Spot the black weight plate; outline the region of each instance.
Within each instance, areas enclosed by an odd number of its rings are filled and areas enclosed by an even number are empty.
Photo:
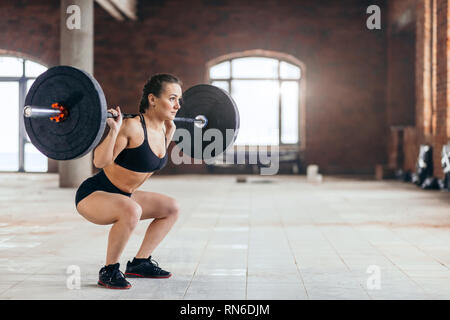
[[[195,130],[202,137],[206,130],[213,128],[221,131],[223,139],[223,145],[221,149],[211,155],[213,158],[224,152],[228,146],[234,142],[237,136],[240,124],[238,108],[230,95],[223,89],[211,85],[201,84],[190,88],[183,93],[182,105],[176,116],[178,117],[194,118],[199,115],[205,116],[208,121],[207,125],[203,128],[199,128],[192,123],[184,122],[176,122],[177,128],[183,128],[188,130],[191,135],[191,150],[182,150],[192,157],[203,160],[211,158],[203,155],[203,151],[212,141],[202,141],[201,155],[195,153],[194,144]],[[234,130],[233,139],[226,140],[226,129],[230,129]]]
[[[107,106],[105,96],[98,82],[86,72],[70,66],[57,66],[49,69],[38,77],[30,88],[25,100],[25,105],[50,107],[52,103],[59,103],[68,109],[69,114],[67,119],[58,123],[52,121],[48,118],[30,118],[24,117],[25,128],[33,145],[47,157],[58,160],[68,160],[82,157],[92,150],[99,142],[105,129]]]

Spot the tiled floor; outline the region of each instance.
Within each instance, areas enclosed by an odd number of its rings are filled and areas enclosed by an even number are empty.
[[[235,176],[154,176],[140,189],[168,194],[179,200],[181,216],[172,230],[153,255],[162,267],[174,273],[170,279],[131,279],[132,289],[124,291],[102,289],[96,286],[98,271],[104,263],[108,227],[91,224],[76,213],[74,205],[74,189],[58,189],[55,174],[0,174],[0,299],[450,299],[450,194],[419,189],[411,184],[325,177],[323,184],[310,184],[301,176],[249,177],[247,183],[236,183]],[[127,260],[134,256],[149,222],[142,221],[132,236],[120,261],[123,268]],[[81,289],[69,289],[74,283],[76,274],[67,269],[72,265],[80,271]]]

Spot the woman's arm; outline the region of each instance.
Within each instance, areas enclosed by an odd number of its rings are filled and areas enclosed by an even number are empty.
[[[94,163],[95,167],[99,168],[103,168],[107,166],[112,163],[120,152],[127,146],[128,142],[128,138],[125,132],[125,124],[118,133],[116,130],[110,130],[107,136],[102,143],[98,145],[94,152]]]
[[[128,142],[128,136],[127,132],[128,125],[124,124],[127,122],[122,122],[122,117],[119,106],[114,109],[107,110],[116,116],[116,118],[108,118],[107,121],[110,130],[106,138],[98,145],[94,151],[94,165],[98,168],[103,168],[112,163],[119,153],[127,146]]]

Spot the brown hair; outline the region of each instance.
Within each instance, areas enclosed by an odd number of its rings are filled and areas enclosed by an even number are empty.
[[[149,107],[148,95],[152,93],[156,96],[159,97],[163,89],[164,83],[178,83],[181,87],[182,83],[181,80],[175,76],[168,74],[155,74],[148,80],[144,86],[142,96],[139,107],[139,112],[144,113]]]

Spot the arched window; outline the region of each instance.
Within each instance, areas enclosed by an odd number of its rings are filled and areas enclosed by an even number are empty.
[[[37,76],[48,68],[33,61],[21,58],[8,56],[0,56],[0,94],[1,100],[0,104],[1,108],[0,127],[0,171],[39,172],[47,172],[48,166],[47,158],[38,151],[30,142],[24,128],[22,116],[22,108],[24,104],[26,94]]]
[[[239,134],[234,145],[293,145],[299,143],[299,107],[300,81],[302,74],[300,66],[291,63],[278,58],[258,56],[247,56],[224,60],[209,66],[209,80],[211,84],[219,87],[229,92],[238,105],[241,119]]]

